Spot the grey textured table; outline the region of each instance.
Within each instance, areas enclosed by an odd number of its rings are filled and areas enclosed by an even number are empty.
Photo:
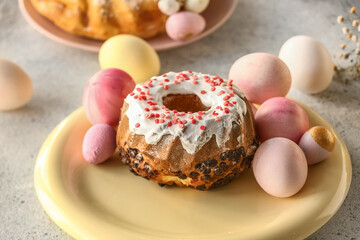
[[[82,91],[89,77],[99,69],[97,54],[66,47],[50,40],[39,34],[28,25],[20,14],[15,0],[0,0],[0,57],[10,59],[24,68],[30,76],[34,85],[34,95],[31,101],[26,107],[10,112],[0,112],[0,239],[72,239],[51,221],[38,202],[33,185],[33,172],[36,156],[45,138],[59,122],[82,104]],[[335,0],[290,0],[241,0],[229,21],[217,31],[206,38],[187,46],[159,53],[162,64],[161,72],[189,69],[214,74],[226,77],[231,64],[239,57],[248,53],[262,51],[277,54],[282,43],[291,36],[302,34],[309,35],[323,42],[334,55],[342,41],[341,27],[336,23],[336,16],[347,11],[355,1]],[[329,88],[320,94],[307,95],[291,89],[290,96],[301,101],[311,107],[331,123],[343,138],[351,155],[353,172],[351,188],[343,205],[331,220],[308,239],[360,239],[360,146],[359,142],[360,130],[360,78],[346,84],[334,80]]]

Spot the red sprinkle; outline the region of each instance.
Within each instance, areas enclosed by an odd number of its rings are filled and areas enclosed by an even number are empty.
[[[172,126],[172,122],[167,122],[167,126],[170,127]]]
[[[141,92],[141,88],[137,88],[135,89],[139,92]]]
[[[160,119],[159,121],[160,123],[164,123],[166,121],[164,119]]]
[[[164,89],[167,90],[169,89],[169,86],[168,85],[164,85]]]
[[[201,115],[197,115],[196,117],[198,120],[202,120],[202,116]]]
[[[145,92],[141,91],[140,93],[141,95],[145,95]]]
[[[167,79],[164,79],[165,82],[169,82],[171,80]]]
[[[195,117],[193,115],[189,115],[188,117],[189,119],[193,119]]]
[[[159,123],[159,119],[155,119],[155,123],[158,124]]]
[[[178,113],[178,111],[174,109],[173,112],[174,113]]]
[[[135,94],[134,99],[138,99],[138,97],[140,96],[136,95]]]
[[[198,82],[195,80],[192,81],[193,84],[197,84]]]
[[[161,82],[159,82],[158,85],[161,86],[164,84]]]
[[[144,108],[145,111],[150,111],[150,109],[148,108]]]
[[[228,108],[224,108],[224,112],[227,113],[229,113],[230,112]]]
[[[184,124],[180,123],[179,126],[180,128],[184,128]]]
[[[146,96],[146,99],[149,100],[153,100],[153,97],[151,96]]]
[[[224,97],[223,100],[225,100],[225,101],[229,99],[231,97],[228,95]]]
[[[156,106],[152,106],[151,105],[150,110],[158,110],[158,107]]]
[[[215,111],[213,111],[212,115],[214,116],[218,116],[218,113]]]
[[[217,117],[219,116],[215,117],[215,121],[221,121],[221,117]]]
[[[163,113],[161,113],[160,117],[163,118],[165,117],[165,114]]]
[[[201,130],[205,130],[207,128],[205,126],[201,125],[200,128]]]
[[[217,88],[213,87],[212,86],[211,91],[215,91],[216,89]]]
[[[172,122],[173,124],[177,124],[178,120],[177,119],[173,119]]]
[[[238,102],[234,101],[231,103],[235,104]]]
[[[192,71],[190,70],[187,71],[190,73],[192,73]]]
[[[136,93],[132,92],[131,91],[130,96],[132,96]]]
[[[155,115],[156,118],[159,118],[160,116],[159,112],[158,114],[157,112]]]
[[[164,74],[163,77],[166,77],[168,75]]]
[[[219,96],[225,93],[225,91],[221,90],[217,95]]]
[[[196,120],[194,119],[192,119],[191,122],[192,124],[196,124]]]
[[[140,127],[140,123],[136,123],[135,126],[136,128]]]

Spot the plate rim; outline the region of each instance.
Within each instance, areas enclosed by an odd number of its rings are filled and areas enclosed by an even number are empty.
[[[83,38],[90,41],[99,42],[100,46],[96,46],[84,44],[66,39],[62,38],[55,34],[42,27],[31,15],[25,5],[27,4],[31,4],[31,0],[18,0],[18,5],[21,13],[24,18],[29,25],[42,35],[54,41],[67,46],[91,52],[99,52],[100,47],[104,41],[73,35],[77,38]],[[229,19],[235,10],[238,2],[238,0],[228,0],[231,4],[226,14],[211,28],[203,32],[199,35],[188,40],[184,41],[170,41],[171,43],[161,47],[155,46],[151,46],[157,51],[164,51],[176,48],[187,45],[206,37],[217,30],[219,28]],[[43,18],[50,22],[54,27],[67,34],[72,34],[63,30],[47,19],[38,13],[37,14],[38,16]],[[149,42],[150,46],[152,44]],[[150,40],[154,38],[150,38]]]
[[[67,127],[70,124],[83,113],[83,107],[80,107],[69,115],[54,128],[43,144],[37,157],[34,172],[34,184],[37,196],[42,206],[53,221],[70,235],[78,239],[95,238],[92,236],[85,236],[80,234],[60,218],[53,213],[54,209],[51,209],[52,206],[47,205],[51,199],[44,199],[43,193],[50,189],[42,189],[46,187],[45,179],[42,179],[40,173],[42,160],[44,160],[44,155],[46,155],[48,149],[54,142],[63,129]],[[308,112],[310,112],[322,121],[331,126],[334,133],[339,142],[343,160],[344,172],[349,173],[344,177],[342,173],[341,180],[345,181],[345,189],[342,189],[341,199],[334,197],[331,200],[335,201],[325,206],[332,209],[331,214],[323,217],[321,222],[313,225],[313,227],[301,235],[295,236],[298,238],[303,238],[307,237],[319,229],[329,221],[336,213],[342,205],[349,191],[351,183],[352,173],[352,168],[350,156],[347,148],[343,140],[335,128],[320,115],[308,106],[300,102],[295,100],[298,103]],[[122,239],[134,239],[134,236],[131,236],[131,230],[123,228],[125,229],[121,229],[123,234]],[[169,238],[158,236],[154,237],[154,239],[167,239]],[[227,239],[233,239],[229,235]],[[335,192],[334,196],[340,194]],[[324,212],[325,208],[321,211]],[[67,131],[71,131],[68,128]]]

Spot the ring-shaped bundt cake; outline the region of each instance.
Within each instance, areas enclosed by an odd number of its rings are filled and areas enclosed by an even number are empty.
[[[191,187],[201,190],[205,190],[220,186],[229,182],[237,175],[250,167],[253,156],[258,146],[251,107],[241,91],[229,81],[216,76],[188,71],[178,73],[172,72],[152,78],[145,83],[137,85],[134,91],[128,95],[124,102],[117,134],[117,145],[122,160],[136,174],[155,181],[162,185],[174,185]]]

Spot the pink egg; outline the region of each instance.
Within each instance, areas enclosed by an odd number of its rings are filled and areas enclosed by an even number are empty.
[[[126,97],[135,87],[135,83],[129,74],[121,70],[113,68],[98,71],[88,82],[83,93],[83,104],[86,116],[92,124],[101,123],[105,123],[114,126],[118,124],[120,116],[120,112],[123,102]]]
[[[98,164],[103,162],[112,156],[116,148],[116,132],[112,126],[105,124],[94,124],[86,133],[83,142],[82,150],[83,152],[83,156],[87,162],[94,164]]]
[[[316,164],[326,159],[330,155],[334,148],[335,144],[335,137],[333,133],[325,127],[319,126],[315,126],[310,129],[304,133],[300,140],[299,145],[304,152],[308,163],[310,165]]]
[[[278,137],[282,137],[287,138],[297,143],[298,143],[303,134],[309,129],[309,120],[307,115],[303,108],[292,100],[282,97],[275,97],[277,98],[272,98],[266,101],[261,105],[256,113],[255,118],[256,127],[261,141],[263,142],[271,138]]]
[[[193,36],[195,36],[202,32],[205,29],[206,23],[205,19],[199,14],[197,13],[186,11],[181,11],[170,16],[167,21],[166,24],[166,30],[169,37],[174,40],[185,40]]]
[[[269,194],[278,197],[290,197],[297,193],[305,184],[308,172],[308,167],[304,153],[299,146],[289,139],[283,138],[272,138],[262,143],[256,151],[252,165],[255,178],[261,188]]]
[[[232,66],[229,73],[229,79],[235,80],[234,82],[244,93],[247,99],[252,103],[261,104],[268,99],[275,97],[285,97],[291,86],[291,75],[289,70],[285,63],[278,57],[267,53],[263,53],[254,53],[246,55],[238,59]]]

